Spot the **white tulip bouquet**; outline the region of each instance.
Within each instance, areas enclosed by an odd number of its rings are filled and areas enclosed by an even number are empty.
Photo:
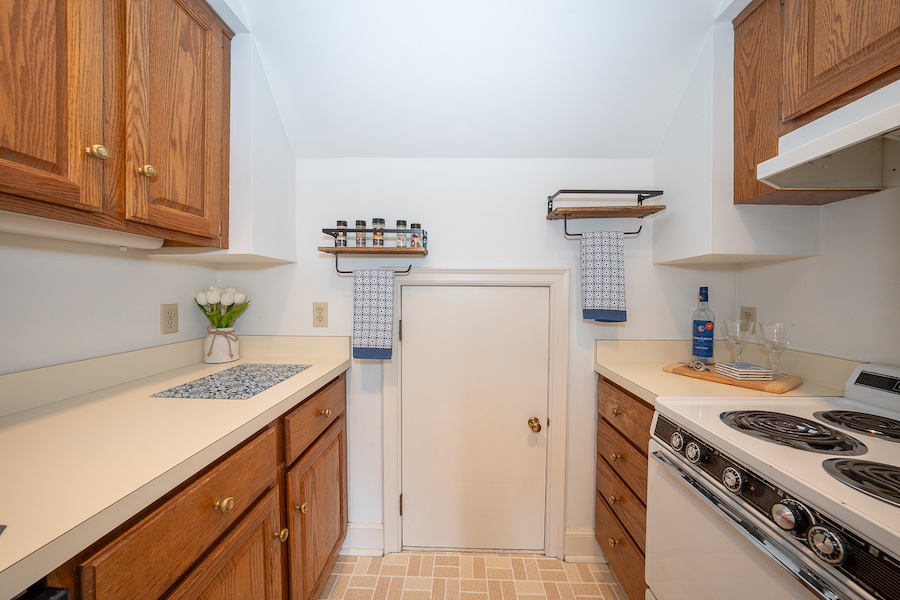
[[[219,329],[233,327],[235,321],[249,306],[249,301],[245,293],[232,287],[221,288],[217,286],[210,286],[208,290],[196,293],[195,300],[198,306],[208,319],[212,327]]]

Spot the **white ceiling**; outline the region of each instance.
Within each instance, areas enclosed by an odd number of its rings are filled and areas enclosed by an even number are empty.
[[[297,157],[382,157],[629,158],[654,156],[709,34],[721,0],[241,0]]]

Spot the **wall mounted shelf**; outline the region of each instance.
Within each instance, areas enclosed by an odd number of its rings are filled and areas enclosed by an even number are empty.
[[[409,236],[413,233],[421,234],[423,247],[406,248],[387,246],[367,246],[363,247],[345,246],[335,246],[319,247],[318,251],[335,255],[335,269],[340,274],[352,274],[352,271],[344,271],[339,269],[338,261],[341,254],[363,257],[384,256],[400,256],[423,257],[428,256],[427,243],[427,231],[420,229],[406,229],[402,230],[394,229],[364,229],[348,228],[344,229],[330,228],[322,228],[323,233],[336,237],[342,232],[351,240],[356,233],[372,233],[376,231],[387,234],[403,233]],[[395,270],[399,274],[408,273],[413,265],[409,265],[405,270]]]
[[[547,213],[546,220],[564,220],[564,233],[566,237],[580,237],[580,234],[572,234],[568,232],[567,223],[569,219],[606,218],[640,218],[663,211],[667,207],[663,205],[643,205],[643,201],[663,194],[662,190],[560,190],[548,197]],[[554,208],[553,203],[556,198],[564,194],[591,195],[637,195],[637,205],[620,205],[577,207]],[[627,235],[638,235],[642,229],[641,225],[636,232],[623,232]]]

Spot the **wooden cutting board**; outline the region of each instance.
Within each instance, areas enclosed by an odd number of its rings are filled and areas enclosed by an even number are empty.
[[[688,366],[678,363],[673,363],[663,367],[663,371],[667,372],[724,384],[777,394],[782,394],[799,386],[804,381],[799,376],[783,374],[776,374],[772,381],[749,380],[739,380],[733,379],[711,370],[699,372],[694,370]]]

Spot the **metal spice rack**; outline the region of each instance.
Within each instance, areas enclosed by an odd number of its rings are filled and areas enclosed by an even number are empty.
[[[322,232],[335,238],[341,233],[346,234],[349,240],[357,233],[364,233],[368,234],[377,232],[385,234],[395,233],[404,233],[408,236],[414,233],[419,233],[422,238],[422,248],[401,248],[386,246],[375,246],[357,247],[353,246],[333,247],[319,247],[318,251],[334,255],[336,272],[343,275],[348,275],[354,273],[350,271],[344,271],[339,268],[339,256],[343,254],[359,256],[414,256],[423,257],[428,255],[427,246],[427,231],[423,229],[392,229],[388,228],[370,229],[349,228],[323,228]],[[395,274],[408,274],[412,267],[411,263],[406,269],[394,269]]]
[[[665,210],[666,205],[644,205],[643,201],[663,194],[662,190],[560,190],[548,197],[546,220],[564,220],[564,236],[569,237],[581,237],[581,234],[575,234],[568,232],[567,225],[569,219],[604,218],[642,218]],[[570,194],[587,195],[591,194],[612,195],[637,195],[637,205],[604,206],[574,207],[554,208],[553,203],[556,198],[564,194]],[[642,225],[635,232],[624,232],[625,235],[638,235],[642,229]]]

